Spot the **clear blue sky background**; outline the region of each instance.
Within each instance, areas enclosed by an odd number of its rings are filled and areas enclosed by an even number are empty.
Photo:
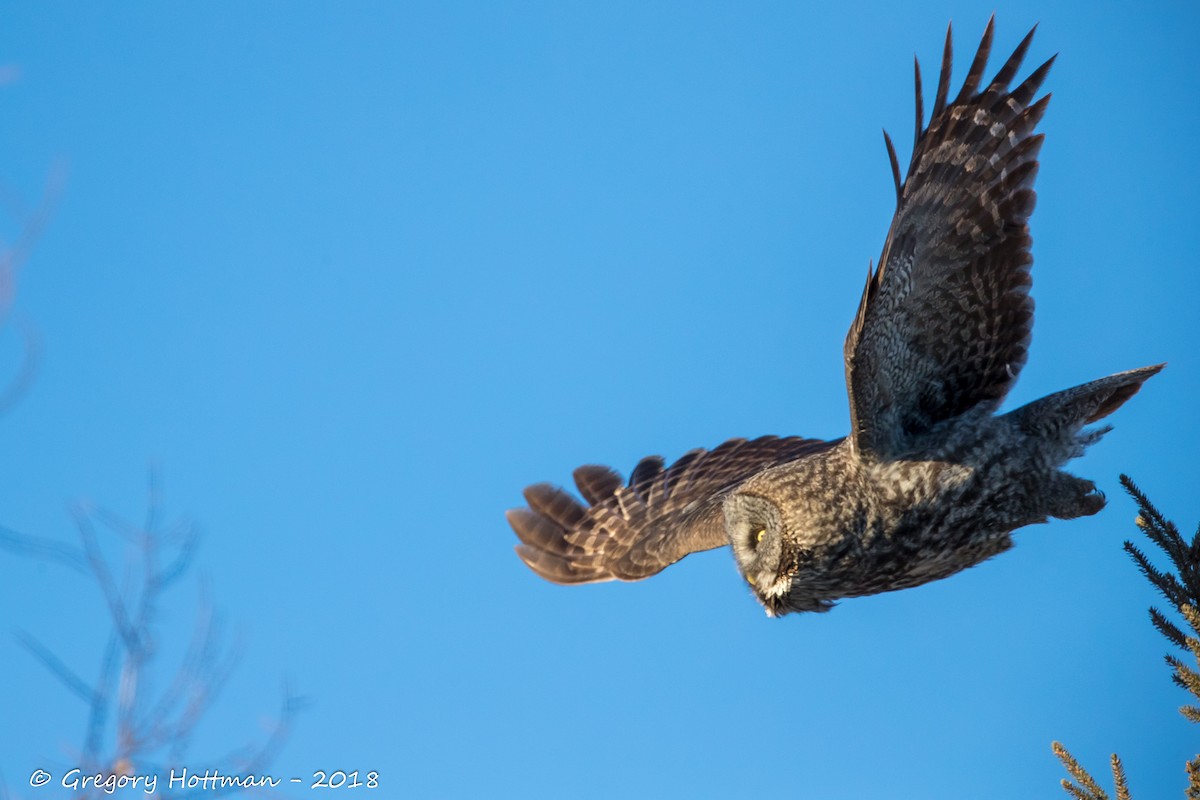
[[[1121,550],[1135,512],[1115,478],[1126,470],[1187,530],[1200,519],[1196,482],[1200,356],[1196,347],[1199,86],[1196,4],[965,2],[824,6],[789,3],[41,3],[0,7],[0,62],[20,67],[20,79],[0,88],[0,175],[9,191],[34,199],[57,158],[69,162],[69,183],[21,278],[16,313],[41,331],[41,372],[27,397],[0,421],[0,524],[72,542],[67,503],[84,497],[140,518],[148,464],[161,466],[168,512],[195,518],[206,532],[196,564],[244,645],[241,666],[197,737],[188,766],[201,769],[271,721],[283,677],[312,701],[272,772],[303,777],[319,769],[380,770],[389,796],[747,796],[985,798],[1064,797],[1049,742],[1060,738],[1097,774],[1120,752],[1137,798],[1182,797],[1183,763],[1197,748],[1144,608],[1157,600]],[[1166,360],[1171,366],[1115,417],[1116,430],[1075,468],[1109,491],[1110,508],[1095,518],[1023,530],[1014,551],[949,580],[906,592],[844,602],[828,615],[768,620],[741,584],[726,550],[697,555],[644,583],[562,588],[539,581],[517,561],[503,513],[532,481],[566,482],[578,463],[610,463],[627,472],[639,457],[771,432],[835,438],[848,429],[840,350],[868,261],[879,253],[894,199],[880,128],[892,130],[905,162],[911,142],[913,52],[933,74],[947,20],[959,31],[955,87],[991,11],[997,11],[997,60],[1040,20],[1028,68],[1057,52],[1034,226],[1037,321],[1030,361],[1010,400],[1015,404],[1116,371]],[[34,767],[71,765],[85,712],[8,633],[31,630],[85,676],[94,674],[107,622],[96,587],[70,571],[0,552],[0,770],[18,795],[45,797],[25,784]],[[190,581],[173,595],[161,618],[169,642],[186,634],[197,595]],[[11,325],[0,339],[0,365],[17,364],[21,340]]]

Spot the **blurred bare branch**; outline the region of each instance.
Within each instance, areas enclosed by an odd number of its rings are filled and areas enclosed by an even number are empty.
[[[50,560],[69,567],[82,574],[88,574],[87,561],[82,552],[73,547],[52,540],[39,538],[19,533],[0,525],[0,547],[14,554],[33,558]]]
[[[198,533],[191,522],[163,522],[158,471],[151,470],[145,526],[139,526],[110,511],[77,504],[70,509],[81,542],[78,548],[0,528],[0,548],[22,555],[45,558],[89,575],[103,595],[113,628],[99,663],[98,678],[91,685],[31,633],[18,632],[18,642],[69,690],[87,704],[88,714],[77,766],[86,773],[124,774],[141,773],[165,774],[183,763],[197,726],[212,709],[235,666],[240,650],[227,636],[205,581],[200,580],[195,621],[181,662],[159,693],[152,688],[160,653],[156,622],[164,591],[186,572],[196,551]],[[301,703],[286,685],[278,716],[260,742],[250,742],[218,760],[240,773],[261,772],[286,741]],[[171,797],[218,796],[238,790],[207,787],[198,791],[175,792]],[[108,551],[119,545],[125,566],[120,581],[115,577]],[[104,797],[103,787],[80,794],[79,798]]]
[[[60,161],[50,169],[40,198],[32,208],[28,208],[17,193],[0,183],[0,203],[15,222],[17,231],[12,243],[0,240],[0,325],[8,324],[16,295],[19,272],[51,217],[65,189],[67,170],[65,162]],[[5,413],[24,397],[33,383],[40,360],[41,338],[36,326],[30,320],[22,318],[16,321],[23,344],[23,357],[15,375],[0,389],[0,414]]]
[[[0,415],[6,413],[22,399],[31,387],[36,376],[41,354],[41,337],[36,327],[29,320],[21,319],[17,321],[23,341],[24,351],[22,361],[16,373],[0,392]]]
[[[165,590],[179,580],[193,563],[199,537],[189,520],[164,525],[160,475],[151,469],[144,523],[138,526],[109,511],[77,504],[70,509],[79,537],[79,546],[25,534],[0,526],[0,550],[57,564],[91,578],[101,590],[112,627],[101,655],[97,680],[91,684],[35,636],[23,630],[16,633],[17,642],[88,707],[87,720],[76,766],[84,773],[124,776],[148,768],[159,774],[182,763],[197,725],[211,709],[235,666],[238,648],[228,643],[208,589],[202,581],[193,633],[181,663],[159,694],[152,689],[160,658],[157,618]],[[0,181],[0,329],[13,322],[22,342],[22,358],[11,379],[0,378],[0,415],[23,398],[32,384],[40,361],[41,337],[33,322],[13,314],[19,274],[62,196],[68,170],[61,160],[50,169],[39,199],[30,206],[19,192]],[[233,763],[259,770],[271,760],[290,733],[299,702],[285,685],[282,709],[262,741],[242,747]],[[19,79],[20,69],[14,65],[0,65],[0,85]],[[74,797],[85,800],[111,794],[104,786],[93,786]],[[108,554],[119,545],[124,569],[114,571]],[[237,788],[204,788],[206,798],[235,793]],[[0,774],[0,800],[11,797]],[[182,794],[168,790],[166,796],[191,796],[195,793]]]
[[[94,703],[96,698],[91,686],[76,674],[46,647],[31,635],[24,631],[18,631],[15,635],[22,646],[38,660],[70,690],[86,703]]]

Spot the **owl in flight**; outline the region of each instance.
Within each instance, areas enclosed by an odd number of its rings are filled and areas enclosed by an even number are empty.
[[[507,512],[519,540],[517,555],[538,575],[560,585],[647,578],[690,553],[730,545],[741,575],[769,615],[828,610],[836,599],[908,588],[951,575],[1012,547],[1011,531],[1035,523],[1093,515],[1106,504],[1095,484],[1060,469],[1111,429],[1085,426],[1109,416],[1163,365],[1122,372],[1047,396],[1005,414],[995,413],[1026,360],[1032,326],[1030,217],[1043,134],[1034,133],[1050,95],[1034,100],[1054,58],[1010,89],[1034,33],[1030,31],[989,83],[982,83],[994,29],[990,20],[959,93],[948,99],[953,47],[948,29],[931,120],[924,126],[920,68],[916,66],[916,138],[904,181],[891,140],[885,133],[898,203],[876,270],[870,271],[843,349],[852,431],[834,442],[783,436],[729,440],[711,450],[693,449],[668,467],[658,455],[641,459],[626,482],[611,468],[589,465],[574,470],[574,481],[585,503],[552,484],[535,484],[524,491],[528,507]]]

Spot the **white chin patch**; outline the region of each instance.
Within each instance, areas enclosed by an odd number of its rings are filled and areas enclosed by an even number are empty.
[[[763,595],[770,598],[778,599],[787,595],[790,589],[791,584],[791,580],[787,578],[780,578],[768,584],[763,584],[761,588]]]

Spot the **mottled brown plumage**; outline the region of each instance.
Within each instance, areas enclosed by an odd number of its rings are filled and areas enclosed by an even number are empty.
[[[524,491],[529,507],[510,510],[507,518],[523,543],[516,550],[528,566],[545,579],[564,584],[585,583],[615,579],[636,580],[653,575],[689,553],[728,545],[722,506],[723,497],[747,478],[772,466],[793,462],[830,446],[828,442],[798,438],[763,437],[755,440],[731,439],[712,450],[694,449],[665,469],[662,457],[650,456],[638,463],[626,484],[620,475],[605,466],[580,466],[573,475],[578,489],[589,505],[585,507],[563,490],[548,484],[535,484]]]
[[[642,579],[695,551],[731,544],[740,572],[769,614],[828,609],[835,599],[906,588],[950,575],[1011,547],[1011,531],[1027,524],[1094,514],[1105,504],[1093,484],[1059,469],[1109,429],[1083,430],[1123,404],[1161,365],[1117,374],[1043,398],[1002,416],[993,414],[1025,364],[1033,320],[1029,218],[1036,202],[1033,188],[1043,136],[1035,132],[1050,97],[1034,100],[1053,58],[1010,89],[1033,35],[1031,30],[989,83],[982,83],[994,31],[990,20],[960,92],[949,101],[952,41],[949,29],[931,119],[924,128],[920,68],[916,67],[917,135],[903,182],[893,144],[884,133],[897,193],[897,208],[876,270],[870,273],[845,344],[846,381],[851,411],[851,436],[831,442],[794,438],[732,439],[711,451],[693,450],[666,469],[660,457],[642,459],[627,482],[607,467],[584,466],[574,472],[584,503],[546,483],[526,489],[527,506],[507,515],[519,538],[518,555],[540,576],[560,584]]]

